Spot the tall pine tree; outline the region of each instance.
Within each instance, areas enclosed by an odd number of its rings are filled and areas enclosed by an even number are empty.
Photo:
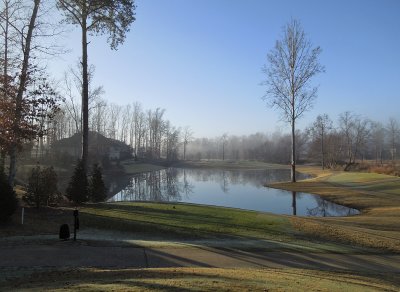
[[[92,175],[89,184],[89,195],[90,201],[95,202],[100,202],[105,201],[105,200],[107,196],[107,190],[104,183],[102,175],[101,168],[98,164],[94,164],[93,166]]]
[[[88,181],[87,177],[82,160],[78,159],[78,161],[73,174],[67,188],[66,192],[67,198],[77,204],[84,203],[82,202],[87,202],[89,197],[88,192]]]

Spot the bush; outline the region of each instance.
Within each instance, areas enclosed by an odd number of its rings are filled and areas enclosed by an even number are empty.
[[[394,166],[389,164],[387,165],[371,165],[369,169],[369,173],[370,172],[381,174],[391,175],[396,176],[400,176],[400,170]]]
[[[44,205],[48,205],[56,203],[60,199],[60,194],[57,188],[57,175],[55,172],[53,167],[48,167],[42,170],[39,165],[38,167],[33,168],[31,172],[28,183],[28,189],[26,195],[24,195],[23,200],[29,205],[39,207]]]
[[[88,201],[88,181],[87,177],[82,160],[79,159],[76,166],[74,170],[74,172],[68,185],[66,192],[67,198],[77,204],[83,203]]]
[[[18,202],[16,198],[16,195],[13,189],[8,183],[7,179],[4,173],[2,171],[0,174],[0,222],[4,222],[7,221],[16,210],[18,205]]]
[[[93,167],[91,178],[89,184],[89,197],[92,202],[100,202],[105,201],[105,200],[107,196],[107,190],[103,181],[101,169],[98,164],[94,164]]]

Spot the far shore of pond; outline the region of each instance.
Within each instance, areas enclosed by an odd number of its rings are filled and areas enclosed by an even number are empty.
[[[216,169],[233,170],[237,169],[248,170],[279,169],[288,169],[291,167],[288,165],[277,164],[271,163],[267,163],[259,161],[255,161],[243,160],[239,161],[231,160],[210,160],[180,161],[172,163],[160,162],[150,163],[152,162],[143,162],[131,160],[128,160],[121,163],[125,174],[130,175],[158,170],[165,168],[169,166],[181,168],[209,168]]]

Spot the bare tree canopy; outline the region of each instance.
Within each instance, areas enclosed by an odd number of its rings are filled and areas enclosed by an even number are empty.
[[[189,143],[193,140],[193,132],[189,126],[186,126],[183,131],[183,147],[184,149],[183,160],[186,160],[186,148]]]
[[[320,139],[321,149],[321,164],[323,170],[325,167],[325,159],[324,140],[325,136],[327,133],[332,127],[332,121],[327,114],[322,114],[324,115],[318,115],[315,121],[312,126],[311,131],[312,135]]]
[[[89,98],[88,48],[88,34],[101,35],[108,34],[108,39],[111,49],[115,49],[124,42],[126,35],[130,28],[131,23],[136,20],[134,11],[136,7],[133,0],[96,0],[92,1],[84,0],[58,0],[57,4],[60,10],[64,11],[65,17],[65,21],[81,28],[82,36],[82,159],[85,170],[87,169],[88,146],[89,124],[89,106],[88,102]]]
[[[313,47],[311,43],[308,39],[299,21],[292,19],[283,29],[283,35],[282,39],[277,41],[274,48],[267,54],[268,64],[264,66],[263,71],[267,76],[267,80],[263,83],[267,88],[264,98],[267,102],[269,106],[279,108],[282,112],[282,118],[291,124],[292,130],[292,182],[296,182],[295,175],[295,165],[296,161],[295,148],[295,123],[298,118],[302,116],[304,112],[310,109],[317,94],[317,87],[312,87],[311,84],[312,77],[324,71],[324,67],[319,63],[318,58],[321,52],[321,47]]]

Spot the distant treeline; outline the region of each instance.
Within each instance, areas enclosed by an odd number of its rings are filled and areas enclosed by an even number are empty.
[[[139,102],[124,106],[108,103],[104,100],[98,99],[91,105],[90,116],[90,130],[100,133],[106,137],[122,141],[133,148],[133,156],[140,158],[178,160],[221,159],[238,160],[247,159],[286,164],[290,162],[291,141],[289,133],[276,132],[272,133],[258,133],[241,136],[225,134],[221,136],[212,138],[192,138],[192,133],[188,127],[183,129],[172,125],[164,116],[165,109],[145,110]],[[389,161],[396,161],[400,143],[400,124],[395,118],[389,118],[385,124],[368,119],[351,112],[343,112],[334,121],[326,114],[318,116],[315,121],[305,129],[296,131],[296,142],[297,162],[323,163],[325,167],[335,167],[339,165],[350,165],[363,160],[372,160],[379,164]],[[47,141],[50,147],[51,141],[69,137],[80,131],[80,115],[73,108],[81,108],[78,105],[66,102],[56,116]]]
[[[399,150],[400,132],[400,127],[397,119],[391,118],[384,124],[367,119],[350,112],[344,112],[337,118],[335,124],[326,114],[318,116],[314,123],[305,129],[296,131],[296,149],[298,162],[306,162],[323,163],[327,167],[335,167],[339,165],[349,165],[361,160],[374,160],[378,165],[386,161],[396,161]],[[233,160],[250,159],[286,164],[290,163],[291,140],[289,133],[274,132],[269,134],[259,133],[243,136],[229,135],[213,138],[202,138],[193,140],[188,147],[186,155],[188,159],[229,159]]]

